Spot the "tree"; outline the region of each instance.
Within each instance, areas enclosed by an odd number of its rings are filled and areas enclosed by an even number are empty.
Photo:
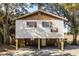
[[[5,42],[9,40],[9,36],[12,36],[10,34],[12,33],[9,32],[10,28],[8,28],[12,26],[12,27],[14,26],[10,24],[14,17],[19,17],[17,16],[24,15],[26,13],[28,13],[27,9],[24,8],[27,7],[27,4],[23,3],[20,4],[16,3],[11,3],[13,4],[7,3],[2,3],[1,5],[0,3],[1,8],[5,8],[2,10],[0,8],[1,13],[0,11],[1,15],[0,13],[1,17],[4,16],[3,19],[3,23],[4,35],[3,33],[4,39],[4,43],[7,43]],[[3,11],[3,12],[2,13],[2,11]],[[13,27],[13,29],[14,29],[14,28]]]
[[[70,27],[70,31],[73,35],[73,40],[72,44],[76,45],[77,43],[77,36],[79,32],[79,20],[78,22],[79,16],[78,18],[79,12],[79,6],[78,8],[79,4],[71,3],[72,4],[68,3],[70,4],[63,4],[61,5],[64,11],[64,16],[69,20],[65,23]]]

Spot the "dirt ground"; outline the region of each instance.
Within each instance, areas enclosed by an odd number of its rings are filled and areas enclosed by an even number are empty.
[[[6,55],[8,53],[16,51],[14,46],[10,45],[12,46],[8,45],[5,45],[0,43],[0,55]]]
[[[38,50],[37,47],[29,46],[24,47],[20,48],[16,51],[15,48],[15,46],[11,45],[6,45],[0,44],[0,56],[79,56],[79,45],[75,46],[76,45],[68,45],[66,46],[64,51],[60,51],[57,47],[51,47],[53,46],[50,47],[45,47],[40,49],[42,50]]]

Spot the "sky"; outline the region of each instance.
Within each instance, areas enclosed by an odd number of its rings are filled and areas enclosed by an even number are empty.
[[[26,9],[30,12],[33,12],[37,10],[37,6],[33,6],[33,8]]]

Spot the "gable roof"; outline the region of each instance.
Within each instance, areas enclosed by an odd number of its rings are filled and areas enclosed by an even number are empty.
[[[39,10],[35,11],[31,13],[26,14],[17,18],[14,19],[19,19],[25,17],[32,15],[36,13],[41,12],[54,17],[58,18],[62,20],[68,20],[66,18],[53,14],[43,10]]]

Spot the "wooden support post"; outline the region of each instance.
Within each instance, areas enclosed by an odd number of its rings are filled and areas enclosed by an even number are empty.
[[[61,51],[64,51],[64,41],[65,40],[61,39]]]
[[[23,39],[23,45],[25,48],[25,39]]]
[[[40,39],[38,39],[38,50],[40,50]]]
[[[27,41],[25,39],[25,47],[27,45]]]
[[[16,39],[16,51],[18,48],[18,39]]]
[[[60,40],[58,39],[57,38],[58,42],[58,49],[60,49]]]
[[[12,40],[11,36],[9,36],[10,40],[10,46],[12,44]]]

